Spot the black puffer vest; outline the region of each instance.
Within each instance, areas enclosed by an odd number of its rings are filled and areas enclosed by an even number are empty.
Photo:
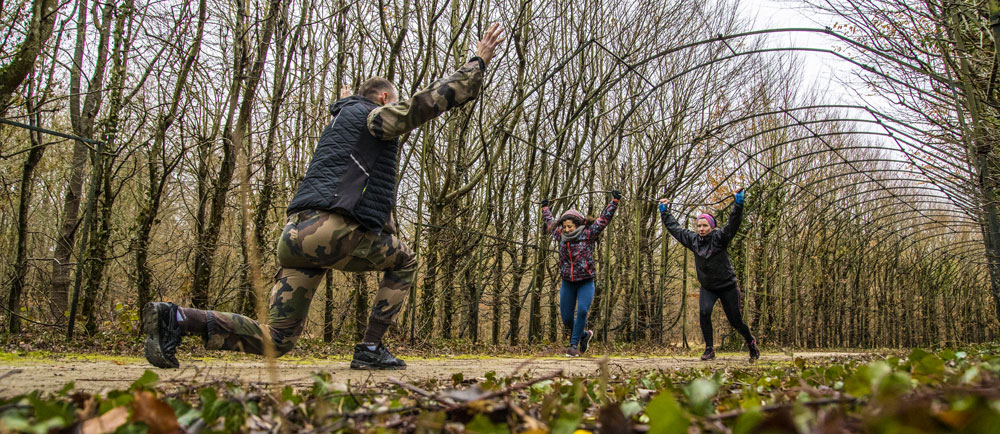
[[[380,140],[372,136],[367,126],[367,116],[379,105],[359,95],[335,101],[330,107],[330,113],[334,117],[321,136],[305,176],[287,210],[288,214],[310,209],[328,211],[352,217],[366,229],[373,232],[380,232],[385,225],[395,204],[398,142]]]

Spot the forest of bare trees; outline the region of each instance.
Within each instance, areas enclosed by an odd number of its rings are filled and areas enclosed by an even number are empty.
[[[730,252],[743,289],[744,314],[763,345],[799,347],[896,347],[995,340],[1000,334],[1000,223],[996,211],[998,108],[996,34],[982,2],[811,1],[840,24],[826,31],[828,53],[854,62],[855,74],[845,78],[869,104],[844,104],[802,77],[802,56],[754,29],[734,1],[532,1],[424,0],[160,1],[20,0],[0,7],[0,244],[4,327],[9,334],[40,327],[84,335],[133,328],[139,306],[154,299],[255,315],[256,303],[275,269],[274,248],[288,205],[339,90],[377,74],[395,82],[403,98],[467,61],[487,24],[500,21],[510,36],[487,71],[481,98],[401,138],[396,224],[420,260],[417,282],[389,338],[424,343],[442,338],[511,345],[555,341],[565,332],[558,318],[557,254],[542,226],[539,201],[550,198],[557,213],[571,206],[596,215],[617,188],[623,201],[597,249],[599,275],[590,323],[600,341],[686,345],[697,338],[697,285],[690,253],[665,233],[656,213],[656,198],[667,197],[682,223],[703,210],[725,217],[735,189],[747,189],[746,221]],[[317,295],[305,334],[332,340],[362,333],[379,275],[330,272]]]

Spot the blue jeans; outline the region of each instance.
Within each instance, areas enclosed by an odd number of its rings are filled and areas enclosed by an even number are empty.
[[[560,291],[560,311],[563,324],[572,331],[570,345],[574,346],[578,345],[581,336],[586,327],[589,310],[593,301],[595,288],[594,279],[589,279],[584,281],[574,282],[563,280]],[[574,308],[576,311],[576,318],[574,322]]]

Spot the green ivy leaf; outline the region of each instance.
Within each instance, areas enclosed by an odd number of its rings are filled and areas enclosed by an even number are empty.
[[[651,400],[646,409],[646,415],[649,420],[649,434],[683,434],[687,433],[690,422],[686,417],[670,391],[665,390]]]
[[[215,411],[216,407],[217,395],[215,389],[207,387],[199,390],[199,397],[201,401],[201,417],[209,424],[214,423],[217,417]]]
[[[29,399],[36,425],[31,428],[33,432],[47,433],[48,431],[69,426],[74,421],[74,406],[70,403],[38,398],[37,394],[33,394]]]
[[[484,390],[493,390],[498,388],[496,380],[496,371],[489,371],[484,374],[485,381],[483,382],[482,386]]]
[[[134,396],[130,393],[118,390],[108,392],[107,399],[101,401],[99,408],[99,413],[103,414],[115,408],[131,404],[134,400]]]
[[[936,355],[931,354],[924,357],[912,368],[915,375],[922,376],[938,376],[942,374],[944,370],[944,361]]]
[[[827,368],[825,375],[826,379],[831,382],[839,380],[843,378],[844,374],[844,368],[840,365],[834,365]]]
[[[978,380],[980,375],[980,371],[977,366],[973,366],[965,371],[962,375],[960,380],[962,384],[968,384]]]
[[[583,419],[578,415],[567,413],[562,413],[551,425],[551,434],[573,434]]]
[[[495,424],[486,416],[482,414],[477,414],[465,427],[466,432],[474,434],[509,434],[509,430],[506,424]]]
[[[282,389],[282,399],[286,401],[290,402],[294,405],[299,405],[302,401],[302,397],[294,392],[294,391],[290,386],[286,386],[286,387]]]
[[[145,423],[141,422],[135,423],[127,423],[119,427],[115,432],[115,434],[147,434],[149,431],[149,427]]]
[[[65,396],[75,388],[75,382],[71,381],[67,383],[63,386],[63,388],[56,394],[59,396]]]
[[[910,376],[907,373],[899,371],[895,371],[890,374],[885,376],[879,384],[878,389],[878,394],[882,399],[893,397],[897,397],[910,391],[912,387]]]
[[[201,412],[197,409],[193,408],[189,408],[184,411],[174,411],[178,416],[178,424],[183,427],[187,428],[194,424],[197,420],[201,418]]]
[[[535,384],[531,385],[531,390],[540,394],[549,394],[552,390],[553,380],[546,380]]]
[[[129,391],[152,389],[158,381],[158,375],[154,372],[147,369],[140,378],[133,382],[129,388]]]
[[[718,384],[710,380],[699,378],[693,381],[684,388],[684,392],[689,399],[692,408],[692,412],[699,415],[704,416],[708,414],[712,408],[712,399],[715,395],[718,389]]]
[[[867,365],[869,371],[870,385],[873,392],[878,389],[878,386],[886,376],[887,376],[894,370],[887,362],[877,361]]]
[[[928,355],[931,354],[924,350],[919,348],[913,349],[908,357],[908,358],[912,364],[918,362]]]
[[[945,349],[937,353],[938,357],[939,357],[944,360],[947,361],[955,360],[956,356],[956,352],[953,352],[955,351],[949,349]]]
[[[758,409],[754,409],[744,413],[739,416],[734,425],[732,430],[733,434],[747,434],[756,432],[756,428],[764,418]]]
[[[862,365],[857,368],[854,373],[847,377],[844,382],[844,391],[850,395],[856,397],[864,397],[870,395],[872,392],[872,383],[868,365]]]
[[[804,358],[800,357],[796,357],[794,360],[794,364],[800,371],[804,370],[806,366],[806,362]]]
[[[0,419],[0,427],[1,427],[12,432],[28,432],[32,426],[32,421],[24,414],[19,411],[9,411],[4,413]]]
[[[642,406],[639,402],[635,401],[626,401],[621,404],[620,407],[621,410],[626,419],[630,419],[634,416],[642,412]]]

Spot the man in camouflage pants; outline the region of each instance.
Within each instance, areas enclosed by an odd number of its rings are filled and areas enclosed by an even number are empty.
[[[503,29],[494,23],[477,46],[477,55],[451,75],[436,81],[406,101],[399,102],[394,84],[378,77],[367,80],[353,97],[348,90],[330,108],[333,119],[321,136],[306,174],[287,210],[288,218],[277,247],[278,273],[271,293],[268,324],[263,324],[238,314],[179,307],[172,303],[153,302],[143,307],[142,320],[146,334],[145,353],[149,363],[162,368],[175,368],[180,365],[175,356],[181,338],[186,335],[202,336],[206,349],[238,351],[264,355],[266,336],[270,337],[277,357],[290,351],[302,332],[314,293],[328,268],[352,272],[381,270],[385,272],[361,343],[356,345],[351,367],[355,369],[405,369],[406,364],[391,354],[381,343],[382,336],[400,310],[414,278],[417,263],[410,248],[394,235],[390,214],[395,204],[398,145],[397,138],[439,115],[476,98],[481,90],[484,71],[501,41]]]

